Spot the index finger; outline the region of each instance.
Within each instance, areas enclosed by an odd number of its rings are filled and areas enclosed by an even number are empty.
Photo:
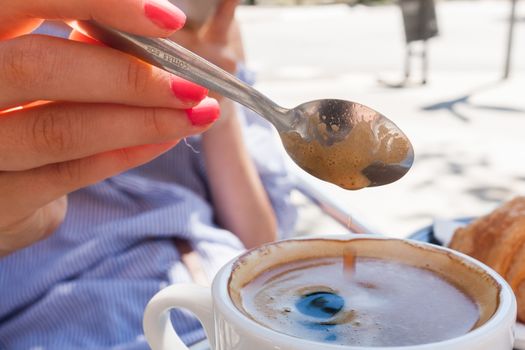
[[[123,31],[135,34],[154,37],[166,37],[184,25],[186,17],[182,11],[166,0],[26,0],[19,1],[13,0],[7,0],[2,3],[2,11],[0,11],[0,40],[5,40],[29,32],[40,24],[43,19],[78,20],[95,20]]]

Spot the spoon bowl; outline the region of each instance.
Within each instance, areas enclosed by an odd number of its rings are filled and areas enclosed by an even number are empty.
[[[377,111],[358,103],[334,99],[325,99],[304,103],[286,113],[291,126],[286,130],[279,130],[284,147],[293,160],[304,170],[312,175],[346,189],[356,189],[384,185],[398,180],[408,172],[414,161],[414,153],[409,139],[393,122]]]
[[[384,185],[399,180],[410,168],[414,159],[413,149],[407,137],[394,123],[381,114],[366,106],[352,102],[334,99],[327,99],[308,102],[291,109],[280,107],[257,90],[199,56],[169,40],[148,38],[122,32],[99,24],[93,21],[81,21],[76,24],[77,29],[111,47],[132,55],[164,70],[203,86],[235,101],[251,109],[266,119],[277,128],[287,152],[300,167],[312,175],[346,189],[358,189],[367,187]]]

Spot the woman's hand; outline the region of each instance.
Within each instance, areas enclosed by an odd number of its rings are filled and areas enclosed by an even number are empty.
[[[204,131],[219,117],[218,101],[206,98],[207,91],[203,88],[173,76],[127,55],[102,46],[45,36],[25,35],[42,23],[43,19],[93,19],[122,30],[146,36],[166,37],[184,25],[185,15],[165,0],[5,0],[0,13],[0,257],[45,237],[54,231],[63,220],[66,210],[66,194],[147,162],[173,147],[181,138]]]

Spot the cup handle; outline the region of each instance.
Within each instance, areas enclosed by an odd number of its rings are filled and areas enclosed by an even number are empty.
[[[184,344],[176,333],[171,323],[170,315],[169,311],[174,308],[183,308],[188,310],[195,314],[203,326],[212,350],[215,349],[215,339],[213,309],[212,303],[211,290],[208,288],[192,284],[176,284],[165,288],[160,291],[150,300],[145,309],[143,320],[143,328],[146,339],[152,350],[188,350],[188,347]]]

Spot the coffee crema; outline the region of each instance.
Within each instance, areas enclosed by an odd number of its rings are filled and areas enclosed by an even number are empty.
[[[305,339],[344,345],[375,346],[404,346],[430,343],[453,338],[469,332],[479,320],[479,311],[476,303],[456,287],[433,272],[401,263],[369,258],[357,258],[355,275],[350,280],[343,275],[343,258],[331,258],[307,259],[282,265],[261,274],[243,288],[241,292],[243,307],[253,320],[279,332]]]
[[[491,275],[475,264],[442,248],[406,240],[369,238],[353,238],[348,240],[332,239],[305,239],[284,241],[266,245],[245,253],[233,265],[228,284],[228,292],[232,302],[240,312],[262,326],[287,335],[323,343],[327,345],[378,346],[400,346],[431,343],[460,336],[487,323],[498,309],[501,286]],[[352,280],[345,279],[349,269],[343,269],[344,255],[349,251],[355,254],[356,268]]]

